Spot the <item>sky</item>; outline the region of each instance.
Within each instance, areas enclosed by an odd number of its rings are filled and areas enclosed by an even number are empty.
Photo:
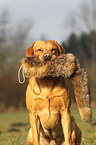
[[[33,21],[33,25],[31,30],[30,31],[30,35],[32,39],[32,40],[36,41],[42,39],[40,38],[46,36],[46,39],[50,39],[55,40],[59,42],[63,40],[66,40],[71,32],[70,28],[67,25],[66,21],[68,17],[70,17],[71,12],[74,11],[78,11],[78,8],[79,10],[81,4],[85,1],[86,2],[91,1],[89,0],[0,0],[0,12],[1,14],[4,9],[8,9],[10,13],[11,19],[12,24],[16,25],[19,21],[22,22],[23,22],[23,20],[29,21]]]

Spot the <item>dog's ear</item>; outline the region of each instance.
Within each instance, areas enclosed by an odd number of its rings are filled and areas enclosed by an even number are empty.
[[[26,57],[33,57],[34,54],[33,47],[36,42],[34,42],[33,45],[26,50]]]
[[[59,45],[57,41],[53,40],[50,40],[57,45],[59,50],[59,54],[62,55],[60,54],[65,54],[65,52],[64,48],[60,45]]]
[[[65,54],[65,52],[64,48],[60,45],[59,45],[57,41],[54,43],[56,43],[59,49],[59,54],[62,55],[60,54]]]

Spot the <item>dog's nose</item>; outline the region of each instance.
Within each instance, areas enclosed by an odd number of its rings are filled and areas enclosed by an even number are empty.
[[[44,56],[45,61],[50,60],[52,56],[53,55],[49,53],[45,53]]]

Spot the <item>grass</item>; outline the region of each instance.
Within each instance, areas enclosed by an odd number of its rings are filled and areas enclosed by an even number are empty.
[[[4,113],[0,114],[0,133],[1,131],[0,136],[0,145],[28,145],[27,140],[27,136],[28,130],[30,126],[29,125],[29,119],[28,112],[16,112],[14,113]]]
[[[75,120],[80,129],[81,129],[82,133],[82,145],[96,145],[96,108],[92,108],[92,121],[93,122],[89,123],[82,121],[78,112],[77,109],[72,109],[72,114],[75,118]]]
[[[22,112],[8,113],[0,113],[0,145],[28,145],[26,138],[27,139],[28,130],[30,126],[29,123],[29,116],[27,110],[26,112]],[[93,108],[92,111],[93,112],[92,121],[91,123],[88,123],[81,121],[79,114],[77,110],[77,109],[73,108],[75,109],[72,108],[71,110],[72,114],[75,118],[75,120],[78,125],[82,131],[82,145],[96,145],[96,108]]]

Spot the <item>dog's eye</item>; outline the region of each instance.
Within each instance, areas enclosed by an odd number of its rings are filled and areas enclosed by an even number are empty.
[[[56,51],[56,49],[54,48],[52,48],[52,51]]]
[[[43,51],[40,49],[36,50],[39,51]]]

